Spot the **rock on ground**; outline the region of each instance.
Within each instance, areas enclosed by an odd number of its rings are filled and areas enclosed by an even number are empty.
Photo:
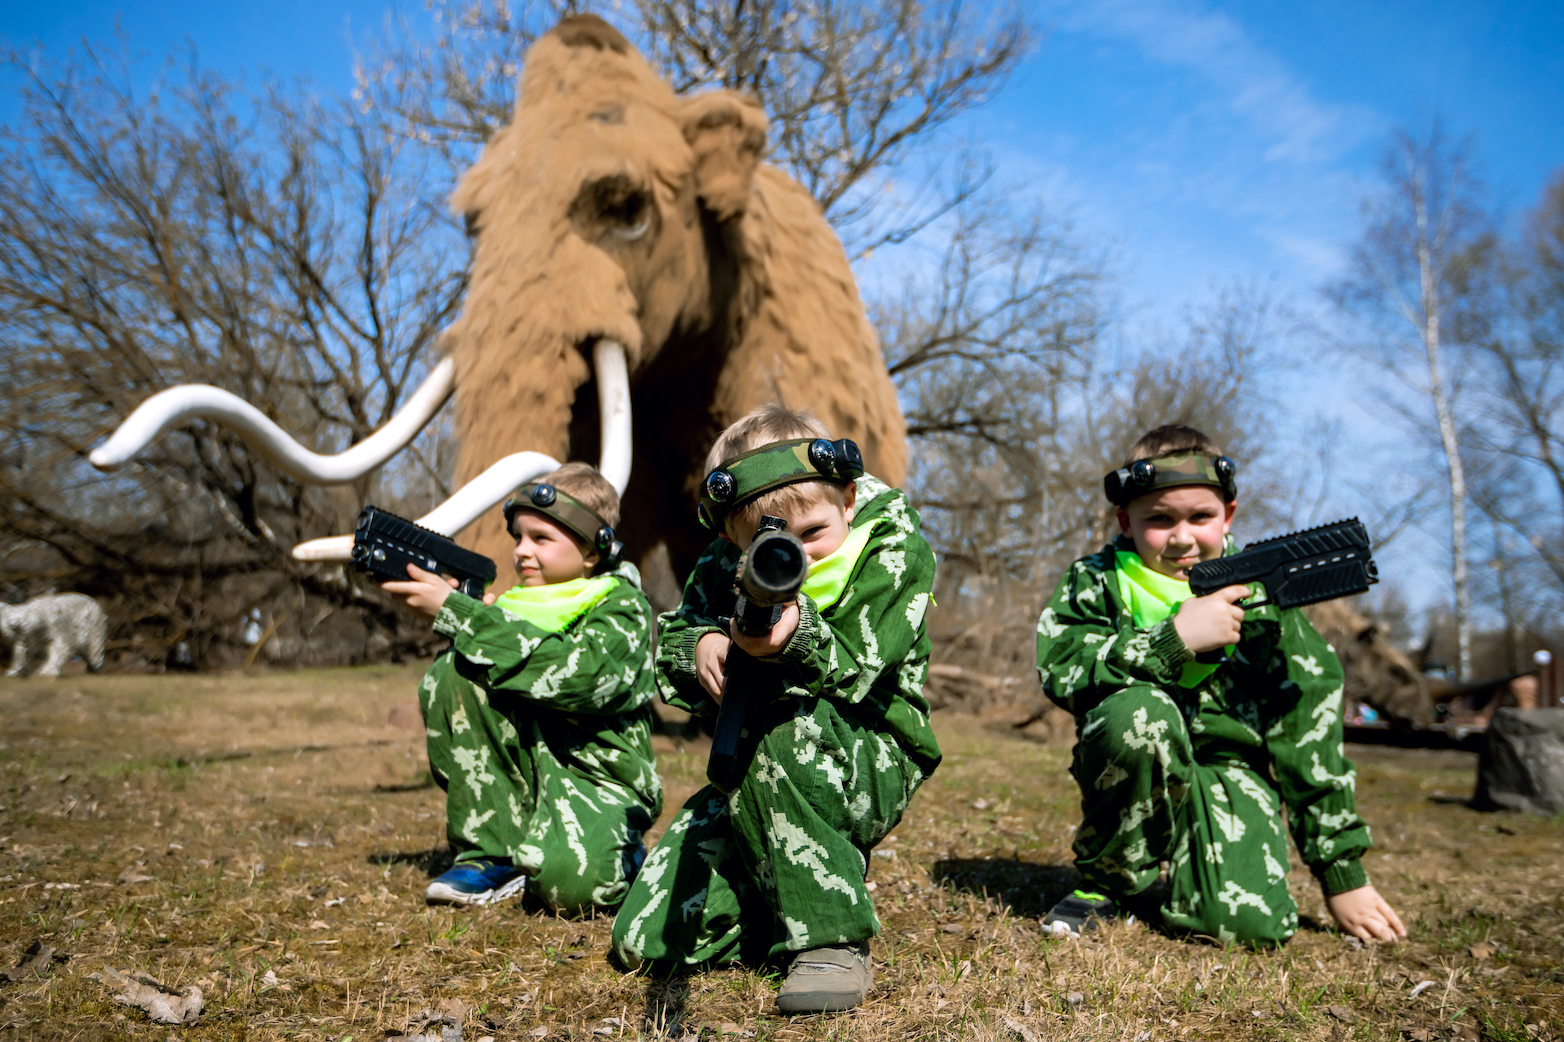
[[[1483,809],[1507,809],[1542,815],[1564,813],[1564,708],[1519,709],[1503,708],[1498,711],[1488,729],[1480,760],[1474,804]]]

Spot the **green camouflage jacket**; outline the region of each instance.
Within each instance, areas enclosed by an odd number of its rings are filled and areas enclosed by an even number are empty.
[[[515,720],[525,716],[538,722],[538,730],[560,763],[590,779],[599,778],[629,786],[656,817],[660,812],[662,794],[651,747],[652,699],[654,695],[654,613],[641,590],[639,572],[627,561],[606,575],[613,581],[606,595],[561,629],[537,625],[507,609],[504,599],[492,606],[453,591],[435,619],[434,630],[452,639],[458,670],[487,692],[491,705]]]
[[[894,738],[926,778],[942,757],[929,722],[929,706],[922,693],[931,646],[924,622],[935,571],[933,552],[920,532],[920,519],[903,493],[868,475],[857,479],[857,508],[846,543],[833,557],[845,565],[834,583],[817,582],[821,561],[799,597],[801,616],[796,633],[779,654],[763,661],[777,663],[775,697],[828,697],[868,725]],[[697,714],[715,707],[696,677],[695,648],[702,635],[725,631],[716,620],[734,611],[734,576],[740,553],[733,543],[718,538],[707,548],[688,579],[680,607],[662,616],[657,663],[659,690],[669,704]]]
[[[1174,628],[1175,614],[1147,630],[1138,629],[1117,583],[1115,551],[1134,552],[1133,542],[1122,535],[1101,551],[1072,564],[1037,621],[1038,673],[1046,696],[1078,718],[1113,692],[1138,684],[1155,686],[1174,700],[1186,718],[1197,763],[1242,762],[1271,778],[1288,809],[1294,840],[1302,860],[1336,892],[1351,888],[1363,871],[1357,863],[1370,844],[1369,833],[1354,805],[1355,768],[1343,755],[1341,731],[1343,672],[1336,654],[1298,609],[1279,610],[1271,604],[1247,611],[1239,642],[1222,665],[1189,686],[1179,683],[1193,657]]]

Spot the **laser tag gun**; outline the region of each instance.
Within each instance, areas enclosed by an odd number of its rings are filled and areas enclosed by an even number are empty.
[[[1189,570],[1189,583],[1194,596],[1204,596],[1231,585],[1262,584],[1266,599],[1241,602],[1245,608],[1274,604],[1283,610],[1365,592],[1379,580],[1366,527],[1357,519],[1353,518],[1250,544],[1240,553],[1195,564]]]
[[[764,636],[780,619],[784,608],[795,600],[808,572],[808,559],[800,539],[784,531],[787,521],[765,514],[753,540],[739,561],[735,578],[737,597],[732,620],[743,635]],[[725,668],[724,696],[719,709],[707,771],[710,781],[728,789],[738,780],[737,750],[750,690],[758,680],[756,659],[730,643]]]
[[[459,592],[481,600],[485,587],[496,578],[496,565],[490,558],[461,547],[445,536],[373,506],[365,506],[357,519],[351,556],[355,570],[373,573],[378,581],[408,581],[407,565],[413,564],[427,571],[457,579]]]

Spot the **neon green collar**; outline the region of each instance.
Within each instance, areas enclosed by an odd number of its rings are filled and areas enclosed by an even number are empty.
[[[1176,579],[1155,571],[1145,564],[1138,554],[1119,550],[1115,554],[1119,590],[1122,600],[1130,609],[1137,628],[1148,629],[1156,625],[1173,613],[1179,603],[1192,595],[1187,581]]]
[[[1164,575],[1148,567],[1136,553],[1119,550],[1115,552],[1117,584],[1121,600],[1129,609],[1137,629],[1151,629],[1173,614],[1181,602],[1192,596],[1188,582]],[[1183,687],[1192,688],[1217,669],[1217,665],[1191,661],[1185,664],[1179,683]],[[1233,645],[1226,650],[1231,654]]]
[[[845,590],[848,581],[864,553],[880,517],[876,518],[861,526],[850,530],[842,545],[830,554],[811,564],[801,590],[815,602],[818,608],[823,609],[837,602]]]
[[[534,587],[516,586],[499,596],[496,603],[508,615],[530,623],[549,632],[560,632],[605,599],[615,584],[614,576],[605,575]]]

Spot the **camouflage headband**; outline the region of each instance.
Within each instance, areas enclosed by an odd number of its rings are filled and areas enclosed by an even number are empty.
[[[864,474],[863,459],[855,442],[849,439],[801,438],[770,443],[730,459],[708,474],[703,484],[698,512],[702,525],[717,530],[728,511],[767,492],[787,485],[806,481],[824,480],[843,485]]]
[[[1121,509],[1136,498],[1162,488],[1185,486],[1203,486],[1218,489],[1227,503],[1236,499],[1235,465],[1228,457],[1196,452],[1179,452],[1153,458],[1138,460],[1105,476],[1103,489],[1110,502]]]
[[[601,516],[578,500],[552,485],[544,483],[534,483],[522,487],[517,494],[506,501],[503,508],[507,531],[511,531],[515,515],[521,509],[531,509],[556,521],[601,554],[609,554],[614,542],[614,533]]]

